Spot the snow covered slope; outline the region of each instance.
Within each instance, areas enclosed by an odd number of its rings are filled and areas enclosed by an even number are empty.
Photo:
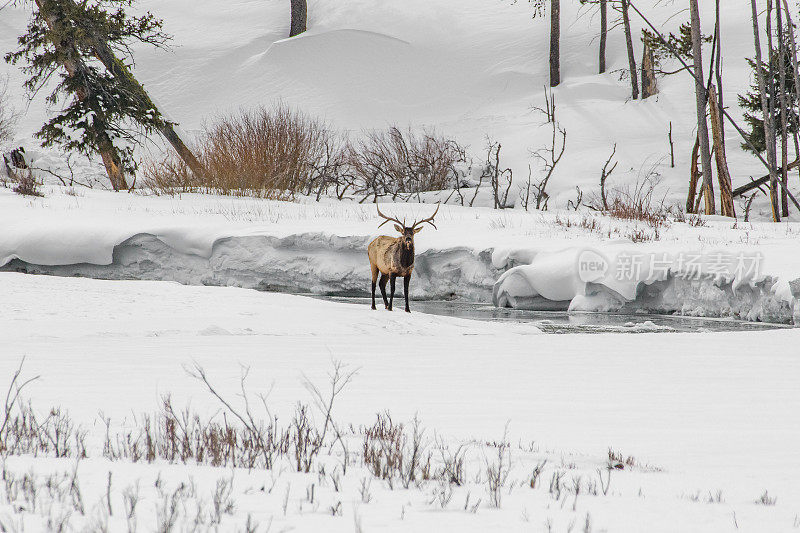
[[[543,88],[548,78],[548,19],[533,18],[529,3],[506,0],[369,0],[309,1],[309,32],[288,40],[288,0],[206,1],[202,2],[142,0],[139,4],[164,18],[167,30],[175,35],[172,52],[136,48],[136,74],[167,113],[187,131],[195,131],[207,117],[241,108],[282,101],[326,118],[338,126],[354,130],[397,124],[430,125],[469,144],[479,161],[487,135],[503,143],[504,162],[519,176],[527,176],[528,163],[539,170],[529,151],[545,145],[549,134],[531,107],[543,105]],[[567,152],[553,179],[551,208],[563,208],[579,186],[585,193],[597,188],[598,172],[616,142],[619,165],[612,182],[631,181],[654,165],[676,200],[684,194],[695,120],[691,78],[684,73],[661,80],[658,98],[630,102],[628,82],[621,78],[627,66],[623,35],[617,28],[609,36],[607,74],[597,75],[597,15],[571,0],[562,3],[562,85],[555,90],[559,120],[568,131]],[[743,58],[751,55],[749,9],[745,2],[726,5],[722,31],[725,42],[725,100],[736,116],[735,97],[749,85],[749,71]],[[18,142],[23,142],[46,118],[41,97],[28,105],[18,88],[23,77],[20,72],[2,64],[0,73],[9,72],[17,106],[25,111]],[[726,140],[735,186],[762,172],[757,161],[741,151],[736,133],[731,131]],[[0,52],[11,50],[28,17],[23,7],[8,6],[0,12]],[[676,4],[644,2],[640,5],[656,23],[673,30],[687,18]],[[672,122],[676,147],[676,168],[669,168],[667,130]],[[713,2],[701,2],[701,15],[709,32],[713,18]],[[641,54],[640,20],[633,18],[638,58]]]

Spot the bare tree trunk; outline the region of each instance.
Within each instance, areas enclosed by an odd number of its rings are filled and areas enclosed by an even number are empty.
[[[600,27],[601,25],[600,34],[599,57],[599,73],[602,74],[606,72],[606,52],[608,28],[607,11],[607,0],[600,0]]]
[[[720,18],[720,0],[716,0],[715,7],[715,30],[717,39],[716,54],[716,60],[714,63],[715,76],[718,90],[717,98],[719,106],[719,112],[721,117],[723,117],[724,103],[722,72],[722,40]],[[721,120],[720,125],[723,144],[725,140],[725,133],[724,120]]]
[[[695,203],[697,195],[697,187],[699,179],[698,169],[699,149],[700,144],[699,141],[699,137],[697,137],[693,147],[690,162],[690,177],[689,188],[687,196],[686,209],[687,214],[696,212]]]
[[[645,99],[658,93],[657,83],[655,73],[655,62],[653,52],[649,45],[645,41],[643,51],[641,78],[642,88],[642,99]]]
[[[112,186],[115,191],[128,189],[120,156],[108,133],[110,126],[104,122],[100,116],[96,115],[92,123],[92,127],[98,140],[98,150]],[[79,54],[72,43],[51,40],[54,47],[61,57],[61,63],[71,79],[79,79],[87,68],[82,62]],[[60,23],[56,16],[48,12],[42,0],[36,0],[36,4],[48,27],[51,31],[55,31]],[[88,89],[84,86],[76,90],[75,97],[80,101],[84,101],[88,95]]]
[[[775,163],[776,180],[774,194],[778,203],[779,189],[778,184],[781,183],[781,176],[778,172],[777,153],[777,135],[775,125],[773,118],[775,115],[775,107],[778,97],[778,89],[774,82],[775,77],[774,68],[775,63],[772,27],[772,17],[773,5],[772,0],[766,0],[766,17],[765,32],[767,36],[768,56],[767,54],[768,68],[768,85],[767,83],[768,96],[767,101],[768,105],[769,121],[765,119],[764,124],[771,129],[773,142],[772,144],[767,145],[767,150],[772,152]],[[771,189],[774,184],[770,183]],[[782,192],[779,196],[783,196]]]
[[[778,45],[778,63],[779,73],[778,100],[780,105],[781,139],[781,202],[782,216],[789,217],[788,194],[788,125],[787,121],[788,101],[786,96],[785,47],[784,33],[782,11],[779,1],[776,6],[776,14]]]
[[[720,113],[714,85],[709,85],[709,104],[714,146],[714,151],[718,180],[720,188],[721,215],[735,218],[735,208],[732,193],[732,183],[727,161],[724,140],[722,136],[722,127],[723,121]]]
[[[670,156],[671,168],[675,168],[674,146],[672,132],[672,122],[670,121],[668,134],[668,138],[670,146]]]
[[[692,44],[694,63],[698,134],[700,145],[700,155],[703,177],[703,186],[705,202],[705,214],[715,214],[715,209],[708,128],[706,118],[706,110],[707,96],[703,80],[702,47],[700,21],[697,0],[689,0],[691,23]]]
[[[148,106],[155,110],[160,112],[143,87],[133,76],[124,63],[117,58],[107,43],[103,42],[96,42],[93,47],[95,55],[118,82],[131,92],[135,94]],[[185,144],[175,130],[173,124],[165,120],[159,131],[171,145],[178,155],[187,165],[195,175],[200,176],[204,174],[204,168],[193,153]]]
[[[307,27],[307,0],[290,0],[291,4],[291,10],[290,37],[293,37],[306,31]]]
[[[629,4],[628,0],[621,0],[621,4],[623,23],[626,40],[627,52],[628,56],[631,81],[632,99],[638,99],[639,95],[637,68],[635,60],[635,55],[633,45],[629,14]]]
[[[789,40],[791,47],[791,54],[792,68],[794,80],[795,96],[799,106],[800,104],[800,70],[798,70],[797,47],[795,36],[793,23],[788,5],[787,0],[783,0],[783,4],[786,17],[786,29],[788,33]],[[794,140],[796,159],[800,158],[800,143],[798,143],[798,134],[796,131],[793,136]]]
[[[762,60],[758,19],[758,11],[756,0],[751,0],[752,15],[754,36],[754,43],[756,55],[756,70],[763,115],[768,165],[769,169],[770,197],[774,222],[780,221],[780,216],[777,192],[777,182],[776,161],[774,129],[770,126],[771,122],[771,117],[769,113],[769,109],[766,86],[764,76],[764,68]]]
[[[551,0],[551,21],[550,44],[550,86],[553,87],[559,85],[561,80],[560,75],[560,0]]]

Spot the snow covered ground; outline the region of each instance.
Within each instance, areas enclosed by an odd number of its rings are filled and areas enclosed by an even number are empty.
[[[798,330],[718,334],[546,335],[527,325],[498,324],[383,311],[292,296],[233,288],[184,286],[168,282],[91,280],[4,273],[0,275],[2,353],[0,375],[10,377],[23,355],[25,376],[42,376],[24,391],[40,412],[58,405],[88,432],[87,456],[72,474],[77,460],[11,457],[5,461],[6,479],[17,479],[17,500],[0,502],[0,519],[7,528],[41,529],[50,517],[69,511],[73,528],[104,522],[109,471],[111,476],[111,530],[125,530],[123,492],[139,483],[138,530],[153,530],[181,481],[189,488],[179,497],[178,530],[189,526],[203,508],[206,529],[213,517],[213,495],[220,480],[232,480],[233,511],[221,513],[220,530],[243,530],[249,514],[264,530],[331,531],[380,531],[486,530],[531,531],[626,531],[793,531],[797,526],[800,429],[796,420],[800,399],[796,383],[800,362],[790,348],[798,343]],[[98,412],[112,419],[111,432],[131,426],[134,415],[155,411],[163,394],[171,393],[174,405],[220,416],[217,402],[184,369],[197,362],[222,394],[238,405],[241,365],[249,366],[249,391],[267,392],[271,412],[288,421],[294,402],[310,400],[303,378],[325,388],[332,358],[359,372],[334,405],[334,417],[344,429],[353,424],[350,468],[336,491],[330,475],[343,459],[337,446],[322,453],[326,473],[297,474],[289,457],[270,471],[111,460],[102,457],[102,442],[107,430]],[[409,422],[416,413],[423,423],[435,466],[443,445],[450,451],[467,442],[466,483],[449,487],[433,479],[407,488],[374,478],[359,460],[362,438],[359,428],[373,424],[376,412],[387,409],[396,421]],[[499,510],[491,506],[486,478],[507,424],[510,464]],[[76,476],[86,516],[76,510],[68,489],[63,497],[44,486],[48,474],[63,476],[66,488]],[[635,457],[634,465],[611,471],[611,487],[603,494],[609,447]],[[37,507],[26,501],[21,479],[27,474],[37,477]],[[535,490],[530,485],[533,468],[547,460]],[[551,487],[554,473],[564,475],[560,495]],[[775,505],[754,503],[767,491]],[[454,492],[447,498],[436,495],[442,490]],[[362,480],[370,485],[363,497]]]

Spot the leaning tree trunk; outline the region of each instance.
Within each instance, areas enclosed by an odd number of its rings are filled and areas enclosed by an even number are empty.
[[[726,154],[722,132],[722,119],[714,85],[709,85],[709,105],[714,147],[714,151],[718,180],[720,188],[721,215],[735,218],[735,208],[732,193],[732,183],[727,161]]]
[[[307,0],[291,0],[291,10],[290,37],[293,37],[306,31],[307,27]]]
[[[554,87],[560,84],[561,79],[560,72],[560,0],[551,0],[551,21],[550,44],[550,86]]]
[[[642,88],[642,99],[645,99],[658,93],[657,83],[655,73],[655,64],[654,55],[651,47],[645,41],[643,51],[641,76]]]
[[[134,77],[126,65],[116,57],[107,42],[95,39],[92,44],[93,52],[97,58],[111,74],[118,83],[131,93],[136,95],[146,106],[151,108],[160,114],[159,110],[144,88]],[[204,173],[204,169],[190,149],[186,145],[175,130],[173,124],[165,120],[158,130],[172,146],[180,157],[195,175],[199,176]],[[68,0],[74,5],[74,0]]]
[[[606,52],[608,28],[607,13],[607,0],[600,0],[600,27],[599,62],[599,73],[601,74],[606,72]]]
[[[629,14],[629,4],[628,0],[621,0],[621,4],[623,23],[627,49],[631,82],[632,99],[636,100],[639,96],[637,69],[635,58]]]
[[[715,211],[708,127],[706,117],[706,108],[707,96],[704,81],[702,58],[702,48],[700,22],[697,0],[689,0],[691,24],[692,51],[694,63],[697,119],[700,144],[700,155],[703,178],[703,186],[705,202],[705,213],[714,215]]]
[[[769,170],[770,196],[773,218],[776,222],[780,221],[780,215],[778,202],[775,142],[774,130],[771,125],[772,121],[769,112],[769,106],[767,100],[767,91],[764,76],[764,70],[761,51],[759,26],[758,21],[758,11],[756,0],[751,0],[752,17],[754,36],[754,42],[756,58],[756,68],[757,78],[761,102],[762,112],[764,119],[764,129],[766,144],[767,158]]]
[[[716,78],[718,94],[717,93],[718,106],[720,117],[723,117],[724,102],[722,72],[722,41],[720,17],[720,0],[716,0],[715,5],[715,30],[717,39],[716,52],[716,59],[714,62],[715,78]],[[724,119],[720,124],[720,131],[723,143],[725,139],[725,134]]]
[[[112,186],[115,191],[128,189],[120,156],[108,132],[112,129],[102,118],[102,113],[96,112],[92,124],[93,133],[97,139],[97,149],[102,160]],[[72,43],[50,39],[61,59],[61,63],[70,79],[81,79],[85,74],[87,68],[83,63],[77,50]],[[61,23],[56,16],[47,11],[41,0],[36,0],[36,4],[50,31],[55,33]],[[75,97],[80,101],[86,100],[88,93],[88,87],[82,86],[75,91]]]
[[[112,75],[118,83],[137,96],[147,106],[160,113],[157,107],[143,87],[133,76],[124,63],[117,58],[107,43],[102,41],[93,43],[93,50],[95,55]],[[178,155],[196,176],[203,176],[204,168],[193,153],[186,145],[174,129],[174,125],[165,119],[160,126],[159,131],[175,150]]]

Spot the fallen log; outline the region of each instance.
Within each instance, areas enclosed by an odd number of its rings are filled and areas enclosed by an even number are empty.
[[[751,181],[751,182],[741,186],[734,189],[732,193],[734,197],[743,195],[744,194],[767,183],[771,177],[768,175],[759,178]],[[791,163],[787,167],[787,171],[795,168],[800,166],[800,159],[797,159]]]

